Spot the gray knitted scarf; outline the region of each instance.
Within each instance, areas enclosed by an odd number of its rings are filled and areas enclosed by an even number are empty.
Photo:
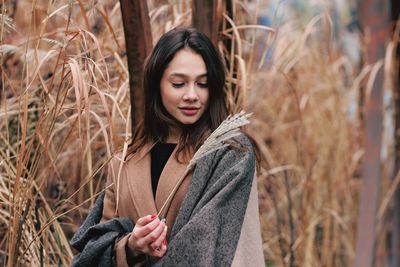
[[[234,257],[248,201],[255,169],[255,156],[250,140],[243,134],[234,138],[236,145],[222,148],[209,154],[197,162],[189,189],[176,218],[168,243],[167,253],[161,258],[157,259],[148,257],[145,265],[152,266],[230,266]],[[74,259],[72,266],[114,266],[114,244],[119,238],[132,231],[134,224],[128,218],[116,218],[99,225],[102,214],[104,194],[99,197],[87,218],[76,234],[71,240],[71,245],[80,252]]]

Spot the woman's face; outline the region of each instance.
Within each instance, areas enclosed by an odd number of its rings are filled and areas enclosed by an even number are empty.
[[[209,92],[207,80],[207,69],[205,63],[200,55],[189,49],[183,49],[178,51],[164,72],[162,78],[161,77],[160,89],[162,104],[171,116],[183,124],[192,124],[199,120],[207,108],[209,97]]]

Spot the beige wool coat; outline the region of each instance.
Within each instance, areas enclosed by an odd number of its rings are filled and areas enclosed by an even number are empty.
[[[111,162],[107,183],[109,187],[106,191],[101,222],[109,220],[116,217],[129,217],[134,223],[141,217],[151,214],[157,214],[167,199],[173,188],[186,169],[188,163],[182,163],[177,161],[175,156],[176,148],[168,160],[160,176],[156,194],[154,197],[151,184],[150,161],[150,150],[154,146],[150,144],[143,147],[140,151],[124,160],[120,159],[120,155],[115,156]],[[256,175],[254,175],[247,207],[244,218],[236,251],[231,266],[265,266],[263,257],[259,219]],[[182,203],[187,193],[193,177],[193,172],[188,174],[173,196],[172,200],[168,206],[162,211],[161,218],[166,218],[166,223],[168,227],[167,236],[168,241],[176,218]],[[127,234],[115,244],[116,261],[116,265],[122,267],[128,266],[126,255],[126,245],[130,234]]]

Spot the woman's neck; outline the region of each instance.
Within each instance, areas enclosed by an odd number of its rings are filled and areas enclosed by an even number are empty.
[[[178,143],[180,138],[181,132],[179,129],[175,128],[172,128],[172,126],[169,130],[169,134],[165,141],[167,143]]]

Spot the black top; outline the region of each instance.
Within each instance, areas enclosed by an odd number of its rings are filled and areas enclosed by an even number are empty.
[[[161,173],[165,166],[168,160],[176,146],[176,144],[166,143],[158,143],[154,145],[154,146],[151,150],[151,170],[152,188],[154,199],[155,197],[156,191],[158,183]]]

